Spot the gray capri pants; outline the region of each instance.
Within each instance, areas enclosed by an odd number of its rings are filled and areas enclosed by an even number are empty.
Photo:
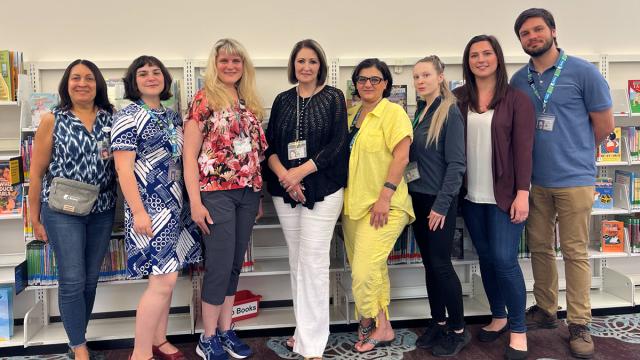
[[[210,235],[203,234],[205,272],[201,296],[203,301],[212,305],[222,305],[226,296],[233,296],[237,289],[239,277],[248,243],[251,237],[252,230],[259,207],[260,193],[249,187],[241,189],[201,192],[202,202],[209,212],[213,220],[213,224],[209,225]]]

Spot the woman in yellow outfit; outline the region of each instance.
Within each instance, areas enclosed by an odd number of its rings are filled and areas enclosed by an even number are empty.
[[[352,271],[352,289],[356,307],[356,316],[360,315],[359,340],[355,345],[357,352],[367,352],[378,346],[386,345],[396,337],[388,319],[388,305],[390,301],[390,288],[387,265],[388,256],[404,227],[415,219],[411,201],[402,175],[409,160],[409,150],[413,135],[411,122],[402,107],[387,100],[392,86],[392,77],[387,64],[377,59],[365,59],[357,66],[352,75],[352,80],[356,87],[355,94],[362,100],[361,104],[349,110],[350,138],[350,152],[348,182],[344,195],[343,227],[348,258]]]

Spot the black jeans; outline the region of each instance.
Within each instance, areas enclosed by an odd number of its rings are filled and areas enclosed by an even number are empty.
[[[428,227],[428,215],[437,196],[411,192],[416,219],[412,226],[414,231],[416,240],[419,247],[425,269],[426,287],[433,320],[439,322],[446,321],[446,313],[450,314],[448,324],[451,329],[458,330],[464,328],[464,318],[461,283],[453,267],[451,260],[451,250],[455,228],[457,212],[457,197],[454,198],[446,215],[444,227],[431,231]]]

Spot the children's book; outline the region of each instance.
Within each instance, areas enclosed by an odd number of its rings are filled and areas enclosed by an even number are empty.
[[[32,93],[29,100],[31,108],[31,124],[33,128],[38,128],[42,115],[52,111],[52,110],[59,102],[58,95],[54,93]]]
[[[600,250],[603,252],[624,252],[624,222],[620,221],[612,220],[603,220],[601,224],[601,243]]]
[[[636,200],[634,187],[635,185],[635,173],[629,171],[621,170],[615,170],[614,183],[625,185],[629,194],[629,202],[631,207],[635,207],[637,202]]]
[[[594,198],[593,209],[613,209],[614,203],[613,182],[611,178],[601,177],[596,180],[594,191]]]
[[[352,79],[348,79],[347,82],[347,89],[345,94],[346,98],[346,102],[347,108],[349,108],[355,105],[360,101],[359,97],[356,95],[354,95],[356,89],[354,83],[350,80]]]
[[[631,115],[640,115],[640,80],[628,80],[628,89],[629,103]]]
[[[402,106],[406,113],[407,110],[407,85],[392,85],[391,92],[388,98],[388,100],[401,106]]]
[[[22,185],[11,185],[11,171],[8,161],[0,161],[0,214],[21,214],[22,210]]]
[[[597,156],[597,161],[604,162],[619,162],[622,160],[621,147],[621,127],[615,127],[613,131],[607,137],[598,147]]]

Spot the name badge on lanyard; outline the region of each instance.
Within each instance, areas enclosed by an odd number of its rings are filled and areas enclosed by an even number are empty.
[[[404,173],[405,180],[407,183],[420,179],[420,174],[418,168],[417,162],[410,162],[406,167]]]
[[[547,113],[547,106],[556,86],[557,81],[560,76],[568,57],[563,51],[562,51],[553,76],[545,92],[544,98],[541,96],[535,84],[530,68],[527,68],[528,72],[527,75],[529,84],[535,96],[542,103],[542,113],[538,113],[536,117],[536,129],[543,131],[553,131],[556,119],[554,114]]]
[[[109,140],[111,128],[109,127],[103,127],[101,131],[105,134],[104,135],[103,140],[98,141],[97,144],[99,156],[101,160],[109,160],[112,156],[112,155],[110,147],[110,142]]]
[[[555,115],[547,113],[538,113],[536,119],[536,128],[537,130],[548,131],[553,131],[554,126],[556,118]]]
[[[300,141],[295,141],[288,144],[288,160],[294,160],[298,159],[305,158],[307,157],[307,153],[306,140],[298,140]]]
[[[168,175],[170,181],[176,182],[181,180],[181,177],[182,171],[179,165],[176,161],[172,159],[169,166]]]
[[[249,153],[252,149],[250,139],[251,138],[244,136],[236,138],[233,140],[234,152],[237,155],[241,155]]]

